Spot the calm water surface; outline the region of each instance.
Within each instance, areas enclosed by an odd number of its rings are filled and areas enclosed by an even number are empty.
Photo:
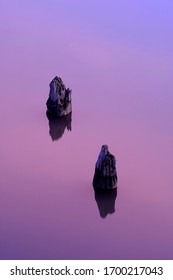
[[[0,259],[173,259],[173,151],[172,147],[173,139],[172,124],[173,120],[172,73],[173,69],[172,4],[168,1],[156,1],[141,3],[133,0],[131,6],[127,0],[125,6],[112,0],[106,7],[105,1],[88,1],[84,4],[74,0],[72,5],[67,1],[24,1],[1,1],[0,13],[2,23],[0,31],[2,40],[1,44],[0,87],[1,96],[0,111],[1,136],[0,143],[0,217],[1,221],[0,240]],[[66,125],[70,126],[70,121],[53,123],[48,120],[45,105],[49,91],[49,83],[55,75],[61,76],[66,86],[72,88],[73,108],[71,126],[72,130],[67,130]],[[92,182],[95,164],[102,144],[108,144],[110,152],[114,154],[117,160],[118,184],[117,193],[105,196],[93,194]]]

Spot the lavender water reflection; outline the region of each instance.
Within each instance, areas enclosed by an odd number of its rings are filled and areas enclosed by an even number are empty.
[[[173,15],[173,1],[90,1],[33,1],[11,1],[0,1],[1,25],[0,31],[2,56],[0,66],[1,77],[0,90],[1,94],[0,113],[1,140],[0,149],[0,219],[1,223],[0,238],[0,259],[55,259],[100,259],[104,260],[131,259],[173,259],[173,174],[172,170],[173,162],[173,131],[170,127],[173,122],[173,85],[172,81],[173,63],[173,38],[172,33]],[[48,84],[56,74],[62,76],[65,85],[69,85],[73,90],[73,133],[67,133],[71,126],[71,120],[67,118],[45,120],[45,102],[48,96]],[[95,163],[103,143],[108,143],[111,152],[118,160],[118,200],[114,194],[93,193],[92,184]],[[52,141],[61,139],[56,143]]]
[[[47,111],[47,113],[46,114],[49,121],[49,133],[52,139],[52,141],[59,140],[63,135],[66,128],[69,131],[73,130],[72,129],[72,113],[70,113],[67,115],[60,117],[56,117],[52,115],[52,114]]]
[[[115,203],[117,196],[117,188],[110,190],[95,190],[95,198],[98,208],[100,215],[101,218],[106,218],[108,214],[112,214],[115,213]]]

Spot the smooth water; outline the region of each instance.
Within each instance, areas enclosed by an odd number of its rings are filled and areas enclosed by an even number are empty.
[[[173,139],[173,99],[172,95],[173,87],[172,73],[173,69],[172,3],[168,1],[114,1],[61,1],[45,0],[39,1],[5,0],[0,3],[1,62],[0,67],[1,84],[0,121],[1,130],[0,145],[0,218],[1,222],[0,235],[0,259],[173,259],[173,151],[172,147]],[[92,183],[95,164],[102,144],[108,144],[110,152],[117,158],[118,190],[110,195],[94,194]],[[45,105],[49,91],[49,83],[55,75],[61,76],[66,86],[72,88],[73,107],[72,118],[53,123],[47,119]]]

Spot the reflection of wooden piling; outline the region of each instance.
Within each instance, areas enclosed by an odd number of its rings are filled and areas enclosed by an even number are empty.
[[[115,211],[115,202],[117,195],[117,188],[115,188],[111,190],[95,190],[95,199],[97,203],[99,211],[101,217],[104,218],[109,214],[113,214]]]
[[[67,115],[60,117],[56,117],[49,112],[47,112],[47,117],[49,121],[49,133],[53,141],[57,140],[61,138],[65,131],[65,129],[70,130],[72,130],[71,124],[72,122],[72,113],[70,113]]]

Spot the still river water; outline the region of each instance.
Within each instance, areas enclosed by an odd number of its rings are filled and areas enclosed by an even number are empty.
[[[0,71],[1,79],[0,90],[1,94],[0,113],[1,136],[0,141],[0,217],[1,221],[0,240],[0,259],[173,259],[173,151],[172,147],[173,139],[172,81],[173,43],[170,24],[172,20],[170,2],[165,1],[163,14],[157,0],[154,12],[151,2],[142,3],[134,0],[132,6],[119,4],[112,1],[107,5],[99,1],[88,1],[84,4],[76,0],[71,4],[67,1],[24,1],[19,0],[9,5],[8,0],[1,3],[1,59]],[[73,109],[71,126],[72,130],[65,129],[64,122],[50,123],[47,118],[45,105],[49,91],[49,83],[55,75],[61,76],[66,86],[72,88]],[[117,193],[104,196],[95,196],[92,186],[94,167],[102,144],[108,144],[110,152],[117,158],[118,186]]]

